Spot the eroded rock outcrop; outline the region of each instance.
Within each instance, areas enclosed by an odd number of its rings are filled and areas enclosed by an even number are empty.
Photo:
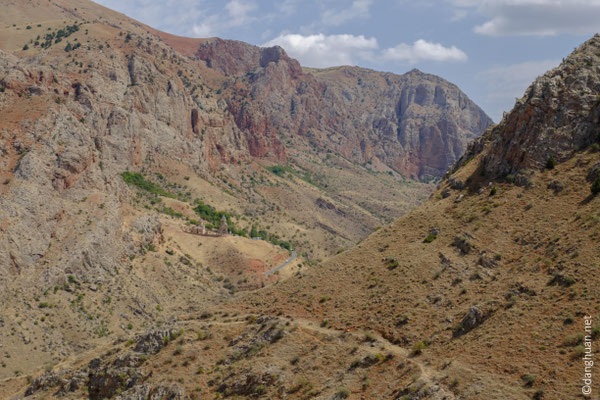
[[[489,148],[483,159],[482,167],[485,174],[492,177],[502,177],[513,175],[516,183],[527,186],[527,171],[545,169],[553,160],[559,163],[568,159],[577,151],[597,141],[600,133],[600,104],[598,97],[600,90],[600,72],[597,67],[600,60],[600,35],[595,35],[572,53],[556,68],[547,72],[532,83],[510,112],[505,114],[500,124],[491,129],[469,146],[468,150],[461,160],[455,165],[454,170],[485,149]]]

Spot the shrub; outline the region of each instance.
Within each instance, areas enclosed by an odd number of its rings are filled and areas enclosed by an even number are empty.
[[[295,393],[303,389],[306,390],[312,389],[313,386],[312,383],[305,378],[300,378],[297,382],[296,384],[292,385],[288,391],[288,393]]]
[[[25,51],[29,49],[29,46],[26,44],[25,44],[22,49]]]
[[[492,187],[492,188],[489,195],[492,196],[493,196],[497,193],[497,189],[496,187]]]
[[[596,194],[600,193],[600,172],[596,177],[592,184],[590,189],[593,195],[598,195]]]
[[[393,258],[390,258],[386,260],[386,264],[389,270],[392,270],[398,267],[399,265],[399,263],[397,259]]]
[[[350,396],[351,392],[348,388],[344,387],[343,387],[339,389],[338,390],[336,393],[336,398],[343,399],[347,398]]]
[[[368,332],[366,333],[365,334],[364,341],[367,342],[375,342],[376,340],[376,339],[372,333]]]
[[[551,155],[547,160],[546,164],[546,168],[550,170],[554,169],[556,165],[556,161],[554,157]]]
[[[409,321],[409,317],[405,315],[399,315],[396,321],[396,326],[399,327],[406,325]]]
[[[576,358],[580,358],[585,352],[585,348],[583,345],[579,345],[574,348],[573,356],[571,357]]]
[[[536,378],[535,377],[534,375],[527,374],[522,376],[522,380],[524,381],[524,386],[529,387],[533,386],[534,383]]]
[[[166,192],[163,188],[156,184],[145,179],[143,175],[136,172],[132,172],[126,171],[121,174],[124,181],[128,184],[133,185],[141,189],[157,195],[173,198],[175,197],[173,194]]]
[[[584,337],[583,333],[577,333],[566,338],[564,344],[568,346],[576,346],[578,345],[583,341]]]
[[[288,169],[287,167],[278,165],[274,165],[276,166],[270,166],[266,168],[268,170],[274,174],[278,176],[283,177],[285,173]]]
[[[169,207],[163,207],[162,209],[158,209],[159,212],[176,218],[182,218],[184,213],[178,212]]]
[[[424,243],[430,243],[434,241],[437,237],[437,236],[433,234],[429,234],[424,240]]]
[[[422,353],[422,351],[428,347],[428,344],[424,341],[418,341],[413,345],[411,354],[414,355],[418,355]]]
[[[574,278],[570,276],[566,276],[559,274],[555,274],[550,280],[547,284],[548,286],[559,285],[565,287],[569,287],[571,286],[576,282]]]

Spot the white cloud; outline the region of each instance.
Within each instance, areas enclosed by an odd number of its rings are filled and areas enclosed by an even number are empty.
[[[94,0],[98,3],[115,10],[122,12],[131,17],[139,20],[153,27],[175,33],[183,34],[190,33],[181,31],[182,26],[188,29],[195,23],[205,17],[207,13],[205,1],[199,0],[130,0],[126,1],[120,0]]]
[[[453,14],[450,18],[450,20],[456,22],[461,20],[465,18],[468,14],[467,10],[463,9],[457,9],[455,10],[454,10]]]
[[[198,37],[209,37],[216,36],[232,28],[248,24],[255,19],[250,13],[256,9],[256,5],[252,2],[240,0],[231,0],[225,4],[224,9],[225,13],[223,12],[206,16],[198,22],[192,25],[192,33]]]
[[[551,60],[533,61],[494,67],[477,74],[477,79],[486,89],[487,95],[483,105],[492,112],[492,117],[495,121],[499,121],[503,113],[501,112],[510,110],[514,104],[515,99],[522,97],[528,86],[539,76],[543,74],[547,71],[559,65],[560,60]]]
[[[374,0],[354,0],[349,8],[338,10],[328,9],[323,12],[321,18],[321,22],[325,25],[338,26],[359,17],[364,18],[369,16],[369,10]]]
[[[418,40],[412,45],[402,44],[392,48],[380,50],[376,39],[359,35],[343,34],[333,35],[315,34],[311,35],[291,34],[282,34],[263,45],[270,46],[278,45],[284,48],[290,56],[299,60],[302,65],[313,67],[326,67],[342,65],[352,65],[361,60],[369,60],[378,59],[390,61],[398,61],[413,64],[423,61],[467,61],[467,55],[461,50],[454,46],[446,47],[438,43],[428,42],[422,39]]]
[[[193,34],[197,37],[212,37],[217,35],[217,31],[219,23],[219,19],[217,15],[213,15],[203,19],[200,23],[192,25],[192,30]]]
[[[271,46],[278,45],[284,48],[290,56],[296,58],[304,65],[312,67],[324,67],[353,64],[356,59],[367,58],[371,52],[378,48],[377,40],[374,38],[366,38],[362,35],[357,36],[348,34],[331,35],[317,34],[304,36],[299,34],[283,34],[275,38],[264,44],[266,46]]]
[[[284,16],[290,16],[296,12],[299,0],[282,0],[284,1],[276,2],[275,6],[279,13],[280,14]]]
[[[238,26],[242,25],[246,23],[252,19],[249,15],[250,12],[256,9],[256,5],[251,2],[247,2],[240,0],[230,0],[225,6],[231,19],[229,22],[229,26]]]
[[[383,53],[384,58],[388,60],[406,62],[413,64],[423,61],[467,61],[467,55],[461,50],[455,46],[449,47],[445,47],[441,44],[426,41],[420,38],[411,45],[403,43],[392,48],[386,49]]]
[[[472,0],[450,0],[457,8],[472,8],[489,19],[481,24],[474,27],[474,31],[480,34],[495,36],[512,35],[531,35],[546,36],[562,34],[591,34],[600,30],[600,0],[482,0],[478,1]]]

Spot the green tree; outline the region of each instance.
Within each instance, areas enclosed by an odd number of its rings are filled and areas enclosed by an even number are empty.
[[[555,168],[556,164],[556,162],[555,158],[551,155],[548,159],[546,163],[546,168],[550,170]]]

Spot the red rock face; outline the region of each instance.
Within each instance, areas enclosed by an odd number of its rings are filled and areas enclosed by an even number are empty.
[[[304,136],[322,150],[334,151],[357,163],[383,164],[411,177],[441,176],[463,153],[469,141],[479,136],[493,121],[455,86],[440,78],[414,70],[404,75],[381,73],[354,67],[343,67],[303,72],[298,62],[289,58],[280,47],[260,48],[241,42],[212,39],[200,43],[194,57],[230,79],[220,94],[225,100],[238,128],[245,133],[251,157],[269,156],[285,161],[285,150],[279,139],[279,134]]]

